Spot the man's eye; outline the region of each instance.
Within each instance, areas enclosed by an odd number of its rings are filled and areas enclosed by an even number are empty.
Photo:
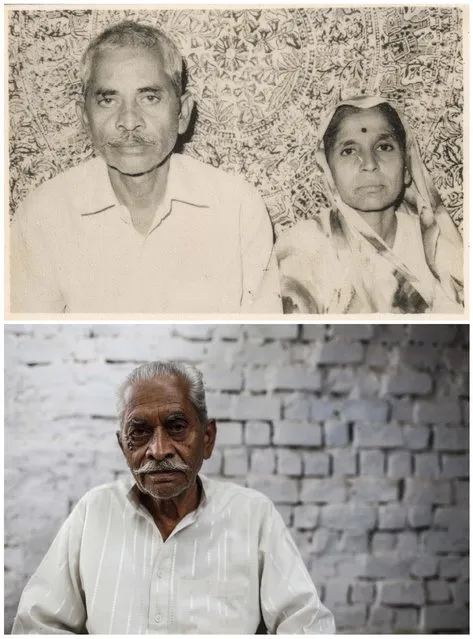
[[[130,430],[130,435],[133,439],[137,439],[144,438],[147,434],[147,433],[146,429],[142,428],[134,428],[131,432]]]
[[[186,428],[186,424],[178,423],[174,424],[172,424],[168,426],[168,431],[172,434],[179,434],[183,432]]]
[[[110,106],[114,104],[114,99],[110,97],[104,96],[100,96],[97,101],[99,105],[105,107]]]
[[[144,104],[156,104],[160,102],[160,98],[155,94],[144,94],[141,99]]]

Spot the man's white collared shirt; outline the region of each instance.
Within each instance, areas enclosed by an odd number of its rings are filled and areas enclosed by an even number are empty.
[[[256,491],[201,476],[203,490],[200,505],[183,519],[164,542],[151,516],[138,499],[136,486],[122,480],[93,489],[81,499],[59,532],[43,561],[23,592],[13,630],[17,634],[83,633],[94,634],[255,634],[262,618],[269,633],[306,634],[335,632],[333,616],[321,602],[300,555],[281,517],[270,500]]]
[[[92,159],[62,173],[42,185],[26,198],[15,214],[11,228],[10,257],[11,311],[15,313],[66,313],[176,314],[261,312],[266,313],[281,313],[277,267],[272,256],[273,234],[270,220],[261,197],[242,177],[229,174],[185,155],[172,154],[165,193],[148,232],[144,236],[134,228],[128,209],[119,203],[111,185],[106,164],[101,158]]]

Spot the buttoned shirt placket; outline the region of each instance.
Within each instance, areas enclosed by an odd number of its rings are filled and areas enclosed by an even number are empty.
[[[133,224],[129,210],[124,205],[120,206],[120,218],[122,222],[129,226],[131,234],[134,236],[136,251],[127,271],[128,285],[124,288],[132,295],[136,295],[139,299],[140,293],[137,287],[131,283],[138,282],[143,279],[147,269],[147,256],[152,240],[152,234],[156,232],[161,225],[172,212],[172,200],[165,199],[157,208],[152,222],[148,231],[144,235],[136,230]],[[133,303],[139,306],[138,298]]]
[[[196,521],[199,512],[205,500],[204,493],[197,509],[186,515],[177,525],[165,541],[148,510],[142,504],[137,504],[137,516],[143,517],[146,521],[149,529],[152,546],[157,545],[157,550],[152,558],[153,564],[149,586],[149,597],[148,628],[141,630],[146,633],[176,634],[176,597],[175,586],[176,582],[175,569],[176,557],[178,550],[178,535],[181,531],[190,526]]]

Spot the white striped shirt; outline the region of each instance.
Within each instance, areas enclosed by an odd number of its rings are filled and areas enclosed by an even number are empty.
[[[270,633],[306,634],[335,632],[333,616],[321,602],[300,555],[281,517],[270,500],[259,492],[230,483],[216,481],[201,475],[203,490],[199,507],[184,517],[165,542],[147,509],[140,503],[136,487],[131,480],[114,482],[93,489],[80,500],[60,530],[44,559],[23,592],[12,632],[18,634],[82,633],[97,634],[254,634],[262,620]]]

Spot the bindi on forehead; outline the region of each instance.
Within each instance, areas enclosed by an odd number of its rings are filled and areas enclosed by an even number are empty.
[[[366,127],[362,127],[361,130],[362,133],[366,133],[367,132],[367,128]]]

